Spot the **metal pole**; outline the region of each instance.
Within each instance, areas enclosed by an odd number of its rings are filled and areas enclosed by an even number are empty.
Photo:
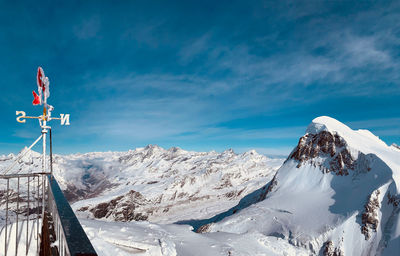
[[[39,218],[40,214],[39,203],[40,199],[39,194],[40,176],[37,176],[37,226],[36,224],[37,228],[37,252],[39,252]]]
[[[50,170],[51,176],[53,179],[53,166],[52,151],[52,131],[50,127],[49,129],[49,138],[50,142],[49,140],[50,148]]]
[[[4,251],[5,256],[7,256],[7,233],[8,229],[7,231],[8,214],[8,201],[9,197],[8,199],[9,191],[9,179],[7,179],[7,189],[6,194],[7,192],[6,197],[6,215],[5,232],[5,246]]]
[[[16,220],[16,242],[15,255],[17,256],[18,254],[18,243],[19,245],[18,238],[18,232],[19,234],[18,225],[19,208],[19,191],[20,183],[20,179],[18,176],[17,181],[17,203]]]
[[[47,122],[46,121],[46,108],[44,108],[44,117],[42,130],[43,140],[43,157],[42,161],[43,169],[43,173],[47,172],[46,171],[46,137],[47,131],[46,126]],[[42,202],[42,221],[44,220],[44,216],[45,194],[45,178],[43,175],[43,180],[42,187],[43,185]]]
[[[29,244],[28,241],[29,225],[29,217],[30,207],[29,202],[30,198],[29,191],[30,182],[30,178],[29,176],[27,177],[28,181],[28,192],[27,203],[28,207],[27,214],[27,221],[26,238],[26,256],[28,253],[28,248],[29,250],[28,245]]]

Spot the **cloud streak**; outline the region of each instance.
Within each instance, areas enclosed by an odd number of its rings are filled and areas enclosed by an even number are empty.
[[[96,3],[96,8],[85,2],[78,11],[72,3],[65,3],[65,7],[39,11],[31,4],[17,7],[2,3],[0,12],[13,26],[2,23],[3,34],[0,38],[3,68],[0,72],[6,85],[3,92],[1,115],[8,115],[17,109],[30,109],[30,91],[35,87],[33,70],[39,65],[43,65],[52,83],[52,98],[58,111],[71,113],[72,126],[60,133],[60,140],[71,148],[83,141],[92,148],[103,146],[118,150],[123,147],[153,143],[169,145],[184,145],[194,148],[209,149],[226,147],[247,148],[291,148],[303,133],[308,123],[316,116],[327,115],[346,121],[358,128],[370,128],[379,135],[393,139],[398,131],[396,127],[400,107],[397,99],[400,95],[399,59],[400,27],[399,3],[351,3],[347,1],[312,2],[306,1],[293,3],[288,1],[270,2],[255,1],[247,3],[233,2],[227,7],[225,3],[175,4],[155,6],[147,3]],[[28,133],[18,130],[9,136],[30,137]],[[29,96],[15,96],[14,85]],[[11,131],[13,127],[6,125],[2,131]]]

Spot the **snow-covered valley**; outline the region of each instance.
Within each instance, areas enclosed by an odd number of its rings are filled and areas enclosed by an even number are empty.
[[[96,152],[92,153],[54,156],[54,174],[99,255],[313,255],[397,255],[400,250],[400,150],[395,145],[389,146],[367,130],[353,130],[336,120],[328,117],[320,117],[313,120],[287,159],[271,159],[252,151],[236,155],[231,149],[223,152],[192,152],[177,148],[164,149],[153,145],[126,152]],[[28,173],[41,165],[38,153],[32,152],[22,160],[16,169]],[[15,155],[0,156],[0,165],[2,169],[11,163]],[[4,202],[0,206],[4,210]]]
[[[164,149],[157,146],[151,145],[131,151],[119,153],[92,153],[81,155],[55,156],[54,174],[69,198],[73,203],[72,208],[82,217],[105,219],[111,221],[123,221],[146,220],[161,223],[171,223],[187,219],[197,219],[211,217],[237,204],[242,197],[261,187],[271,180],[277,170],[282,163],[282,159],[270,159],[253,151],[237,155],[231,149],[222,153],[212,152],[189,152],[178,148]]]

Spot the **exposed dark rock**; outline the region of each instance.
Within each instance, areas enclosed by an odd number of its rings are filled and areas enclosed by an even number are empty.
[[[93,214],[95,218],[102,218],[106,216],[108,214],[109,210],[109,203],[100,203],[94,208],[90,210]]]
[[[325,242],[322,248],[323,248],[322,255],[325,256],[344,256],[344,254],[340,247],[334,247],[333,243],[332,241],[328,241],[326,242]]]
[[[307,134],[300,138],[298,145],[289,157],[289,159],[293,159],[298,161],[298,167],[299,167],[306,162],[308,162],[315,166],[319,166],[325,172],[332,172],[339,176],[348,175],[350,170],[354,170],[355,166],[355,161],[346,146],[346,143],[344,139],[338,135],[325,131],[323,131],[317,134]],[[317,156],[324,160],[318,163],[316,160]]]
[[[206,224],[197,229],[197,231],[195,232],[200,233],[205,233],[210,231],[210,226],[211,228],[212,223],[207,223],[209,224]]]
[[[219,185],[214,189],[223,189],[228,187],[232,187],[233,186],[231,182],[231,180],[232,174],[224,174]]]
[[[112,185],[110,182],[103,180],[99,180],[98,178],[95,182],[93,178],[90,178],[85,180],[91,183],[84,183],[85,187],[86,188],[82,189],[78,188],[71,184],[67,185],[67,188],[63,190],[63,192],[67,200],[71,203],[84,199],[87,199],[95,197],[102,193],[106,189],[111,188],[117,184]],[[97,185],[93,185],[92,183],[96,184]]]
[[[88,206],[85,206],[80,208],[76,211],[86,211],[90,208]]]
[[[366,240],[367,240],[371,237],[371,233],[376,231],[377,227],[379,223],[378,215],[378,211],[380,207],[380,204],[378,198],[380,192],[381,191],[377,190],[371,194],[368,201],[365,205],[364,207],[364,211],[362,215],[362,224],[361,231],[364,235]]]
[[[231,191],[224,194],[224,196],[228,198],[232,198],[236,196],[236,193],[233,191]]]
[[[137,191],[132,190],[123,196],[119,196],[108,202],[100,203],[90,210],[95,218],[101,218],[108,217],[112,216],[115,221],[124,221],[124,222],[128,221],[137,220],[135,221],[147,220],[148,216],[141,212],[137,212],[134,210],[138,207],[147,203],[147,200]]]
[[[398,207],[400,204],[400,196],[391,195],[389,191],[387,196],[388,198],[388,204],[392,204],[394,207]]]
[[[188,193],[182,192],[178,194],[178,198],[182,198],[189,195]]]

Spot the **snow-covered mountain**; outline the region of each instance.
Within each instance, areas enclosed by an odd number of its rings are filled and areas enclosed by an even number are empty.
[[[230,150],[219,153],[214,151],[208,152],[190,152],[175,147],[167,150],[155,145],[124,152],[96,152],[84,154],[62,155],[54,155],[53,160],[53,170],[56,178],[78,216],[119,221],[149,220],[164,223],[170,223],[187,219],[195,219],[211,217],[232,207],[238,203],[241,198],[259,188],[271,180],[279,166],[283,163],[283,159],[271,159],[259,154],[253,150],[242,154],[237,154]],[[40,169],[41,163],[40,154],[30,151],[13,171],[29,172]],[[15,156],[11,154],[1,158],[1,166],[7,166]]]
[[[336,120],[328,117],[320,117],[313,120],[295,148],[264,191],[259,202],[219,222],[206,225],[201,228],[201,232],[212,232],[221,231],[239,234],[256,231],[265,235],[283,238],[293,245],[308,249],[313,255],[399,255],[400,249],[400,185],[400,152],[397,147],[387,145],[367,130],[353,130]]]

